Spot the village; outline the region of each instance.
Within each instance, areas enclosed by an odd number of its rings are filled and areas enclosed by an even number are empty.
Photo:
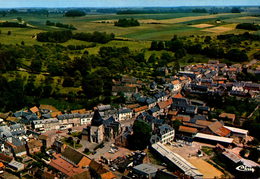
[[[104,179],[123,178],[157,178],[161,179],[170,178],[214,178],[244,176],[254,177],[259,176],[259,155],[255,155],[255,150],[259,152],[259,142],[251,134],[249,129],[243,128],[243,123],[259,112],[260,84],[249,81],[238,81],[238,74],[246,70],[252,70],[240,64],[228,65],[215,60],[211,60],[204,64],[197,64],[185,66],[175,75],[171,75],[171,69],[166,67],[158,68],[158,75],[155,80],[144,80],[129,76],[124,76],[119,80],[113,80],[112,96],[124,96],[125,102],[116,107],[110,104],[101,104],[90,110],[82,109],[67,111],[61,111],[50,105],[42,105],[14,112],[0,114],[1,125],[0,130],[0,174],[4,178],[9,176],[27,178],[31,177],[42,178],[100,178]],[[135,136],[135,125],[138,120],[140,124],[146,123],[152,131],[146,147],[141,150],[130,147],[129,136]],[[221,108],[223,99],[234,99],[252,101],[257,104],[252,111],[241,111],[237,114]],[[257,69],[253,73],[260,73]],[[141,141],[146,139],[135,139]]]

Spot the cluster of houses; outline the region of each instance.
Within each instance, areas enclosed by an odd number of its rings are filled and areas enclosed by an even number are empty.
[[[122,122],[127,121],[142,120],[148,123],[152,129],[152,133],[150,141],[152,150],[160,156],[164,161],[168,163],[174,168],[186,175],[195,178],[200,178],[204,176],[191,164],[177,154],[170,151],[164,146],[170,143],[177,138],[188,142],[197,141],[205,143],[216,144],[227,147],[242,146],[246,143],[248,132],[247,130],[225,125],[227,119],[232,124],[236,118],[235,114],[221,113],[217,119],[209,119],[208,114],[211,109],[202,101],[185,98],[185,92],[202,94],[209,93],[213,93],[253,97],[258,97],[260,89],[259,84],[247,82],[235,82],[236,74],[242,71],[241,65],[228,66],[217,61],[209,61],[209,64],[200,64],[187,66],[175,76],[167,78],[162,78],[159,82],[152,81],[146,83],[147,93],[142,93],[143,82],[133,77],[124,76],[121,80],[115,81],[112,90],[112,95],[123,95],[126,99],[127,103],[121,105],[118,109],[108,105],[99,105],[91,110],[81,109],[68,112],[61,112],[54,107],[49,105],[42,105],[13,113],[5,114],[0,114],[1,124],[0,129],[1,143],[0,162],[16,171],[22,171],[27,165],[21,161],[18,162],[19,157],[30,156],[40,152],[44,149],[52,147],[57,151],[53,153],[51,161],[44,161],[49,165],[56,170],[33,171],[29,171],[57,177],[73,178],[73,176],[82,176],[86,177],[93,176],[101,178],[117,178],[107,167],[96,161],[89,158],[84,154],[58,140],[57,136],[51,137],[45,132],[52,131],[60,131],[70,129],[79,126],[83,126],[82,135],[82,139],[91,143],[99,144],[107,141],[114,140],[116,145],[124,147],[128,147],[128,136],[133,133],[132,125],[127,126],[123,126]],[[133,172],[135,171],[137,176],[142,175],[147,176],[147,169],[151,172],[148,176],[152,175],[169,175],[162,169],[154,169],[154,166],[140,164],[140,166],[133,166]],[[180,124],[177,130],[172,124],[178,121]],[[223,155],[230,156],[227,151],[222,151]]]
[[[198,64],[186,66],[184,69],[186,71],[182,71],[177,75],[186,75],[193,79],[189,85],[185,86],[185,90],[189,93],[194,94],[209,94],[230,95],[240,97],[244,97],[259,98],[260,84],[249,81],[237,81],[237,74],[242,72],[243,68],[241,64],[236,64],[229,66],[223,63],[219,63],[219,60],[211,60],[206,64]]]

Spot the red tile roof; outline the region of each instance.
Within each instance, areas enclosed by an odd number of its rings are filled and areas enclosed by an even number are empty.
[[[183,98],[183,96],[179,93],[173,96],[175,98]]]
[[[144,111],[148,109],[148,106],[140,106],[142,107],[135,108],[134,111],[135,113],[138,112]]]
[[[172,104],[173,101],[171,97],[170,99],[169,99],[165,101],[159,102],[158,105],[160,109],[164,109],[168,107]]]
[[[70,177],[71,176],[73,176],[81,173],[85,171],[81,168],[76,167],[71,164],[65,160],[61,158],[61,155],[59,154],[54,155],[55,159],[52,159],[49,165],[53,167],[66,175]]]
[[[193,134],[198,132],[199,131],[195,128],[183,126],[179,126],[179,131],[189,133],[193,133]]]

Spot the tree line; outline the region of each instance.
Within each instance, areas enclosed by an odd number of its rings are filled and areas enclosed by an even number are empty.
[[[42,32],[37,34],[37,40],[41,42],[51,42],[62,43],[72,39],[80,40],[89,42],[106,43],[114,39],[115,37],[114,33],[108,34],[106,32],[102,32],[84,33],[77,33],[73,34],[71,31],[67,30],[68,31],[56,31]]]
[[[204,47],[199,43],[195,43],[187,42],[176,36],[175,36],[169,41],[152,41],[151,43],[150,50],[158,50],[156,51],[165,50],[175,52],[175,57],[180,59],[180,58],[184,57],[187,53],[192,54],[199,54],[204,55],[211,58],[225,58],[235,62],[240,62],[247,61],[248,57],[245,51],[238,49],[239,48],[230,49],[226,51],[223,47],[212,44],[210,44]],[[206,36],[204,41],[205,43],[209,43],[211,41],[211,37],[210,36]],[[218,36],[219,39],[225,39],[228,37],[226,36]],[[243,35],[247,36],[247,33]]]
[[[242,29],[255,31],[260,30],[260,26],[256,24],[250,23],[241,23],[237,25],[236,28],[237,29]]]
[[[54,23],[56,22],[52,22],[48,20],[46,22],[47,27],[48,26],[53,26],[61,28],[64,28],[72,30],[76,30],[78,29],[73,26],[74,25],[69,24],[65,24],[58,22]]]
[[[17,22],[12,22],[4,21],[6,22],[1,22],[0,25],[0,27],[13,27],[26,28],[27,26],[27,24],[26,23],[22,24]]]
[[[125,19],[120,19],[114,23],[115,26],[124,27],[125,27],[140,26],[140,22],[139,24],[138,20],[131,18],[132,19],[127,19],[123,18]]]

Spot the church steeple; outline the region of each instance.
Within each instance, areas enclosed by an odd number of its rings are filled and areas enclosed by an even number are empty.
[[[95,110],[91,123],[91,126],[99,126],[103,124],[103,120],[98,110]]]

